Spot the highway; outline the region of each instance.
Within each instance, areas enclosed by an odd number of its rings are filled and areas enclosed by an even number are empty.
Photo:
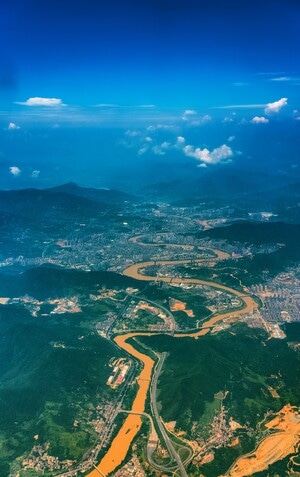
[[[150,388],[150,403],[154,419],[156,422],[163,437],[166,446],[170,455],[176,462],[180,471],[182,477],[189,477],[186,471],[182,461],[167,433],[164,425],[160,417],[157,407],[157,402],[156,398],[157,392],[157,386],[158,378],[161,372],[162,367],[165,359],[168,353],[162,353],[158,363],[154,371],[152,380]]]
[[[118,412],[130,414],[136,414],[145,416],[149,419],[151,426],[151,431],[148,442],[147,453],[148,460],[151,465],[159,470],[166,472],[175,469],[174,465],[170,466],[163,465],[159,465],[152,459],[152,455],[157,445],[159,438],[155,429],[154,420],[157,424],[163,437],[163,440],[168,451],[171,459],[176,462],[178,469],[183,477],[188,476],[186,472],[180,456],[176,451],[166,431],[163,423],[160,418],[157,408],[157,401],[156,399],[158,378],[161,372],[167,353],[161,353],[159,360],[154,372],[152,380],[152,385],[150,391],[150,401],[153,417],[145,412],[134,412],[130,410],[119,409]]]

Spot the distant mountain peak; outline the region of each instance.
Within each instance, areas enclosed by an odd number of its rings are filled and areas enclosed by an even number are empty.
[[[47,189],[49,192],[54,193],[61,192],[82,197],[98,202],[114,203],[118,203],[127,200],[132,200],[133,196],[127,193],[120,191],[116,189],[104,188],[83,187],[72,181],[71,181],[64,184],[54,187]]]

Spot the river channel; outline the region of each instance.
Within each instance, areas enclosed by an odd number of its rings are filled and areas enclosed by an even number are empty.
[[[106,476],[112,473],[124,460],[129,450],[133,440],[141,428],[142,422],[140,415],[129,414],[112,442],[112,443],[105,455],[95,469],[89,473],[87,477],[99,477],[99,475]],[[159,277],[159,280],[168,283],[184,283],[207,286],[222,290],[232,294],[240,298],[244,303],[243,309],[220,314],[215,316],[204,322],[201,329],[193,333],[175,333],[174,337],[179,338],[190,337],[197,338],[208,333],[213,325],[226,318],[231,317],[233,318],[251,312],[257,308],[257,303],[250,295],[220,284],[204,280],[184,278]],[[139,332],[119,335],[114,338],[115,343],[129,354],[139,360],[143,365],[142,370],[137,379],[139,387],[131,409],[134,412],[142,413],[145,409],[147,395],[150,385],[153,368],[155,363],[153,359],[135,349],[132,345],[128,343],[129,339],[140,336],[149,336],[152,334]],[[177,265],[189,263],[192,260],[157,260],[155,261],[141,262],[133,265],[124,270],[123,274],[129,277],[145,281],[154,281],[158,277],[142,274],[141,269],[145,273],[145,268],[155,265]],[[211,249],[218,259],[228,258],[228,254],[222,251]],[[204,260],[195,260],[194,262],[199,263]]]

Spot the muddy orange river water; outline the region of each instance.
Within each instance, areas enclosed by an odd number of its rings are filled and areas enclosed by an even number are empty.
[[[142,426],[141,416],[129,414],[124,423],[118,432],[107,452],[98,465],[97,468],[90,472],[87,477],[99,477],[99,475],[109,476],[124,460],[134,438]],[[229,317],[235,317],[249,312],[258,307],[257,304],[251,296],[222,285],[207,281],[195,279],[188,279],[164,277],[160,277],[160,280],[165,282],[197,284],[204,285],[226,291],[242,299],[245,307],[241,310],[233,311],[215,316],[210,319],[203,324],[202,329],[194,333],[178,333],[173,336],[178,338],[191,337],[197,338],[208,333],[213,325],[222,320]],[[117,345],[136,358],[144,365],[138,379],[139,387],[132,406],[132,412],[144,412],[148,391],[149,390],[154,362],[150,357],[136,350],[132,345],[127,342],[130,338],[146,335],[151,335],[148,333],[128,333],[128,334],[116,336],[114,339]],[[156,277],[141,274],[139,271],[153,265],[177,265],[186,263],[190,263],[190,260],[161,260],[154,261],[142,262],[131,266],[124,270],[123,274],[138,280],[149,281],[154,281]],[[229,254],[215,249],[213,251],[219,259],[227,258]]]
[[[99,464],[98,468],[105,476],[112,472],[116,467],[120,465],[126,456],[132,441],[140,429],[142,422],[141,417],[137,415],[129,414],[112,443],[108,451]],[[136,412],[144,412],[146,400],[151,378],[154,361],[149,357],[139,352],[131,345],[126,341],[130,338],[138,335],[134,333],[129,334],[117,336],[114,340],[116,344],[143,363],[143,368],[138,378],[139,388],[133,403],[131,411]],[[87,477],[99,477],[99,473],[95,468]]]

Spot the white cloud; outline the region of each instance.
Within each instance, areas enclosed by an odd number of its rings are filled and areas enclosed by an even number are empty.
[[[34,170],[31,175],[32,178],[38,178],[40,174],[40,170]]]
[[[171,147],[171,144],[169,142],[165,141],[162,144],[154,146],[152,149],[153,153],[157,155],[165,155],[167,150]]]
[[[28,106],[43,106],[52,107],[63,106],[62,100],[58,98],[50,98],[36,97],[32,97],[23,102],[15,102],[15,104],[23,105]]]
[[[21,128],[15,124],[16,123],[10,122],[8,126],[8,130],[17,130]]]
[[[215,109],[253,109],[265,107],[266,105],[262,103],[254,103],[252,104],[239,104],[220,106],[213,108]]]
[[[146,146],[141,147],[138,151],[138,155],[142,155],[146,153],[148,151],[148,147]]]
[[[194,110],[188,109],[189,110],[185,110],[183,114],[182,119],[186,121],[192,118],[190,117],[193,116],[197,114],[198,113]]]
[[[296,120],[300,120],[300,113],[299,111],[295,109],[294,111],[293,109],[293,118]]]
[[[139,131],[135,130],[129,130],[131,129],[127,130],[125,133],[125,136],[130,137],[136,137],[140,135],[141,133]]]
[[[264,124],[269,122],[269,119],[266,118],[262,116],[261,117],[257,116],[256,116],[252,118],[251,122],[255,124]]]
[[[15,166],[11,166],[10,168],[9,166],[9,170],[12,175],[16,176],[20,175],[21,171],[19,167]]]
[[[193,126],[196,126],[205,124],[211,121],[212,119],[212,117],[211,116],[206,114],[206,115],[203,116],[197,119],[193,120],[192,120],[190,124]]]
[[[270,78],[270,81],[280,82],[284,82],[291,81],[292,79],[291,77],[285,76],[279,76],[281,77]]]
[[[165,155],[166,151],[163,151],[159,145],[157,145],[153,147],[152,150],[155,155]]]
[[[183,145],[185,142],[185,138],[183,136],[179,136],[177,137],[177,141],[176,145]]]
[[[158,124],[154,125],[150,125],[145,129],[148,131],[155,132],[153,131],[160,130],[170,130],[170,131],[175,129],[175,126],[171,124]]]
[[[194,115],[198,113],[194,110],[188,109],[189,110],[185,110],[183,115],[185,116],[190,115]]]
[[[170,143],[166,141],[165,141],[161,144],[161,148],[164,149],[168,149],[170,147]]]
[[[150,108],[155,108],[155,105],[153,104],[144,104],[137,106],[140,108],[147,108],[145,109]]]
[[[120,106],[121,105],[110,103],[98,103],[100,104],[96,104],[95,107],[104,108],[119,108]]]
[[[231,123],[235,120],[231,117],[226,116],[226,117],[223,118],[222,122],[226,124],[227,123]]]
[[[233,135],[231,136],[229,136],[227,140],[229,141],[227,142],[231,142],[235,140],[235,136]]]
[[[216,164],[226,160],[233,156],[233,152],[231,148],[225,144],[210,151],[206,148],[202,149],[198,148],[194,148],[194,146],[186,145],[183,149],[186,156],[192,157],[198,160],[202,163],[207,164]]]
[[[272,103],[268,103],[265,108],[265,113],[267,114],[278,113],[281,109],[282,108],[287,105],[288,98],[281,98],[281,99]]]
[[[182,116],[182,120],[186,121],[189,125],[196,126],[204,124],[212,120],[211,116],[207,114],[202,116],[198,116],[197,111],[193,110],[185,110]]]

